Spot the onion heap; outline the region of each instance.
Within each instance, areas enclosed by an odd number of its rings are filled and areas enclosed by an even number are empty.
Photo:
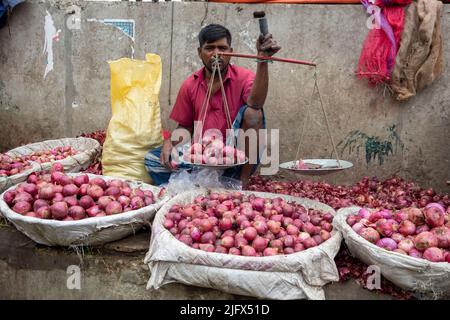
[[[438,194],[431,188],[423,189],[413,182],[408,182],[399,177],[394,177],[381,181],[375,177],[371,178],[365,177],[358,182],[350,186],[338,185],[333,185],[325,182],[304,180],[288,181],[272,181],[259,176],[251,177],[250,183],[246,190],[255,191],[285,194],[298,197],[304,197],[319,201],[337,209],[354,205],[370,208],[384,208],[392,210],[405,208],[413,206],[423,208],[430,203],[438,203],[446,209],[450,204],[450,198],[448,194]]]
[[[180,241],[193,248],[209,252],[257,257],[290,254],[308,249],[319,245],[331,237],[333,215],[312,209],[308,210],[301,205],[287,202],[281,198],[269,199],[260,198],[254,195],[244,195],[238,191],[231,193],[210,193],[205,196],[199,196],[195,198],[193,203],[182,205],[173,205],[165,216],[164,227],[168,230]]]
[[[244,163],[246,159],[244,151],[235,148],[229,145],[224,145],[222,140],[213,135],[205,135],[202,139],[201,143],[193,143],[188,150],[183,156],[183,160],[189,163],[215,165],[231,165]]]
[[[29,155],[23,156],[22,157],[24,160],[37,162],[38,163],[43,163],[52,162],[65,159],[66,158],[78,154],[79,152],[71,146],[60,146],[62,147],[57,147],[50,150],[45,150],[37,151]]]
[[[138,188],[133,189],[127,182],[117,179],[107,181],[99,177],[91,178],[87,175],[83,174],[73,177],[64,174],[63,166],[59,163],[55,163],[49,172],[32,173],[27,177],[27,182],[21,183],[15,188],[4,193],[3,199],[14,212],[26,216],[44,219],[52,219],[66,221],[71,221],[117,214],[139,209],[154,203],[156,198],[151,191]]]
[[[15,175],[27,170],[31,169],[32,167],[28,161],[24,158],[20,157],[9,156],[5,154],[0,154],[0,178],[3,178]]]
[[[363,208],[359,210],[357,214],[348,216],[346,220],[347,222],[357,234],[366,240],[386,250],[395,252],[417,258],[422,258],[434,262],[445,262],[450,263],[450,210],[445,211],[444,207],[437,203],[430,203],[424,208],[409,207],[398,211],[393,211],[386,209],[368,210]]]

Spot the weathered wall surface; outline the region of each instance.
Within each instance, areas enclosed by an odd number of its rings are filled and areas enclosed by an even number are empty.
[[[445,60],[445,74],[430,87],[406,103],[394,102],[383,89],[372,89],[354,76],[357,61],[368,30],[365,25],[367,19],[360,5],[331,6],[319,5],[242,5],[193,2],[181,3],[73,2],[81,7],[81,30],[70,30],[66,25],[68,1],[42,1],[19,5],[14,11],[9,27],[0,30],[0,149],[6,150],[24,143],[75,135],[84,132],[106,128],[111,115],[108,61],[124,57],[144,58],[145,53],[152,52],[161,55],[163,66],[163,78],[160,99],[163,119],[167,118],[183,79],[201,66],[196,53],[198,32],[202,25],[214,22],[225,24],[232,31],[234,52],[253,53],[258,24],[251,16],[254,10],[265,10],[269,20],[269,28],[283,48],[278,56],[318,61],[318,79],[336,143],[343,158],[354,162],[354,169],[327,177],[334,183],[350,183],[366,175],[377,175],[383,178],[395,173],[448,193],[445,182],[450,176],[450,129],[450,76],[448,71],[450,58],[450,23],[450,5],[446,5],[442,20]],[[313,119],[309,121],[303,144],[303,158],[318,158],[329,157],[332,151],[317,96],[313,98],[314,104],[308,107],[313,85],[313,69],[303,66],[277,63],[270,66],[270,91],[265,108],[268,127],[280,129],[280,162],[294,159],[306,111],[309,107]],[[53,41],[54,69],[43,79],[48,55],[43,54],[45,33],[43,24],[47,11],[51,16],[57,30],[61,29],[59,42]],[[135,23],[135,41],[118,29],[101,23],[101,19],[133,19]],[[255,62],[245,59],[234,59],[234,63],[255,69]]]

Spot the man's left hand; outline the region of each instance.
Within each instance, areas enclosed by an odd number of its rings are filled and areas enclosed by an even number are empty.
[[[265,56],[271,56],[278,52],[281,48],[281,46],[279,46],[275,40],[274,41],[271,33],[268,34],[264,36],[261,34],[257,41],[256,47],[257,49],[258,55]]]

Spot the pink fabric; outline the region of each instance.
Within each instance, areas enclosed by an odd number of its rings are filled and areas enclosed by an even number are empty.
[[[194,121],[199,121],[201,109],[208,89],[208,84],[204,77],[204,66],[185,80],[180,89],[174,106],[170,115],[170,118],[178,123],[182,126],[190,127],[194,127]],[[230,112],[231,120],[233,122],[241,106],[245,104],[250,94],[255,76],[253,72],[247,69],[230,64],[226,74],[223,79],[226,96]],[[226,137],[227,122],[226,118],[221,90],[219,89],[211,98],[202,132],[213,128],[221,130],[223,137]]]

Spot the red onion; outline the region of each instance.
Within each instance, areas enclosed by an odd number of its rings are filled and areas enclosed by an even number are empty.
[[[36,200],[33,204],[33,211],[37,213],[38,209],[42,207],[49,206],[49,205],[48,201],[40,199]]]
[[[420,251],[424,251],[429,248],[432,247],[437,247],[438,243],[438,239],[437,238],[433,233],[429,232],[422,232],[415,237],[415,247]]]
[[[241,247],[248,245],[248,241],[243,237],[237,236],[235,238],[235,247],[239,248],[243,248]]]
[[[229,236],[228,236],[221,238],[221,245],[226,248],[229,249],[234,246],[234,242],[235,242],[233,237]]]
[[[229,218],[224,218],[220,220],[219,225],[220,229],[224,231],[228,230],[232,228],[232,225],[233,221]]]
[[[34,195],[38,194],[38,186],[37,188],[36,184],[26,183],[23,187],[24,191],[29,194],[33,196],[36,196]]]
[[[356,222],[357,224],[358,218],[358,217],[354,215],[349,215],[346,220],[346,221],[349,225],[350,226],[352,227]]]
[[[71,206],[68,211],[68,215],[74,219],[72,220],[80,220],[86,218],[86,215],[85,210],[83,207],[79,206]]]
[[[412,248],[408,253],[409,256],[417,258],[422,258],[422,253],[416,249],[414,248]]]
[[[153,197],[145,196],[144,198],[144,202],[145,206],[148,206],[154,204],[155,202]]]
[[[60,193],[55,193],[55,194],[52,200],[52,203],[59,202],[63,202],[64,200],[64,196]]]
[[[69,208],[68,209],[67,203],[63,202],[54,202],[50,207],[50,211],[52,215],[53,218],[58,220],[62,220],[67,217]]]
[[[362,208],[358,211],[358,215],[360,218],[369,219],[369,218],[371,214],[372,213],[368,210],[364,208]]]
[[[425,223],[425,219],[424,215],[420,209],[416,208],[408,208],[403,210],[408,213],[409,219],[409,220],[415,224],[417,226],[422,225]]]
[[[294,252],[299,252],[304,250],[305,248],[302,243],[296,243],[294,247]]]
[[[16,194],[14,190],[6,191],[3,197],[3,199],[10,207],[13,203],[13,199],[14,200]]]
[[[376,245],[389,251],[393,251],[393,250],[397,249],[397,244],[393,239],[389,238],[382,238],[376,242]]]
[[[120,195],[122,196],[119,196],[117,200],[118,200],[118,201],[122,206],[123,207],[125,208],[126,207],[130,204],[131,200],[130,198],[124,195]]]
[[[193,241],[191,237],[188,235],[182,234],[181,236],[180,234],[179,241],[180,241],[184,243],[189,246],[192,245]]]
[[[256,250],[252,247],[247,245],[243,247],[242,248],[242,255],[245,256],[256,256]],[[231,252],[231,249],[230,250]]]
[[[49,200],[51,200],[54,196],[54,194],[53,187],[51,185],[45,186],[38,190],[39,197],[40,199]]]
[[[423,254],[423,258],[428,260],[432,262],[444,262],[444,255],[442,250],[436,247],[430,247],[426,249]]]
[[[331,235],[330,232],[329,232],[326,230],[321,230],[319,234],[323,242],[324,241],[325,241],[329,239],[330,237],[331,239]]]
[[[424,210],[424,214],[426,223],[431,227],[439,227],[444,225],[445,218],[444,217],[444,213],[445,213],[444,209],[441,205],[433,203],[429,204],[428,204]]]
[[[86,196],[87,194],[87,190],[89,186],[88,184],[82,184],[79,189],[79,191],[78,195],[82,197],[82,196]]]
[[[74,184],[68,184],[63,187],[62,193],[65,197],[77,195],[79,190],[79,188]]]
[[[310,237],[310,238],[305,239],[302,243],[304,247],[304,248],[309,249],[309,248],[317,246],[317,244],[314,240],[314,239]]]
[[[20,201],[16,203],[15,204],[12,209],[14,211],[17,213],[24,215],[25,213],[30,212],[32,208],[30,203],[25,201]]]
[[[110,186],[110,187],[106,189],[104,193],[106,196],[110,196],[116,199],[121,195],[121,191],[120,188],[114,186]]]
[[[214,252],[218,253],[227,254],[228,252],[227,248],[226,248],[222,246],[218,246],[216,247]]]
[[[206,243],[210,243],[211,244],[215,242],[216,238],[216,237],[213,232],[210,232],[210,231],[203,234],[200,239],[200,242],[204,244]]]
[[[397,211],[399,212],[394,213],[394,219],[399,223],[401,223],[403,221],[408,220],[409,216],[408,214],[402,211]]]
[[[66,197],[62,200],[67,203],[69,207],[76,206],[78,206],[78,201],[76,197],[77,196],[68,196],[70,197]]]
[[[145,204],[141,197],[136,196],[132,198],[130,204],[132,209],[135,210],[139,209],[145,206]]]
[[[59,180],[58,184],[62,186],[69,185],[67,184],[71,184],[73,183],[73,179],[70,177],[66,175],[62,175]]]
[[[112,215],[122,213],[123,211],[123,209],[121,205],[118,201],[112,201],[107,205],[105,209],[105,213],[108,215]]]
[[[32,203],[33,201],[33,196],[30,194],[24,191],[22,192],[18,192],[14,198],[13,203],[23,202],[27,202]]]
[[[401,234],[399,233],[393,233],[391,237],[396,243],[398,243],[406,238]]]
[[[389,221],[383,218],[376,222],[376,230],[382,235],[386,237],[391,237],[394,232],[396,230],[394,230],[392,222]]]
[[[87,209],[86,208],[86,212],[89,217],[95,217],[99,215],[99,214],[103,212],[100,208],[99,206],[95,205],[93,206],[92,206]]]
[[[49,219],[51,218],[51,214],[49,206],[44,206],[40,207],[35,211],[37,216],[38,217],[44,219]]]
[[[321,223],[321,228],[326,231],[329,232],[333,231],[332,230],[332,225],[330,223],[323,221]]]
[[[405,220],[400,223],[398,231],[403,235],[406,236],[415,234],[416,230],[416,228],[415,224],[408,220]]]
[[[234,255],[241,255],[241,251],[237,248],[233,248],[235,247],[231,248],[230,248],[228,252],[229,254]]]
[[[397,249],[399,248],[396,249],[392,251],[395,252],[396,252],[400,254],[407,255],[408,255],[408,253],[401,249]]]
[[[438,247],[443,248],[450,248],[450,228],[443,226],[441,227],[434,228],[430,231],[437,237],[438,243]]]
[[[123,187],[121,191],[122,191],[122,195],[129,197],[131,196],[132,190],[132,189],[128,187]]]
[[[90,185],[92,186],[96,185],[98,186],[103,190],[107,188],[107,185],[106,181],[101,178],[100,178],[97,177],[90,180]]]
[[[263,256],[273,256],[278,254],[278,249],[274,248],[268,248],[270,247],[266,248],[265,248],[263,252]]]
[[[270,219],[267,223],[267,226],[270,231],[271,232],[276,235],[277,234],[280,232],[281,224],[278,222],[271,220]]]
[[[57,171],[51,173],[51,182],[53,183],[60,184],[61,179],[64,175],[65,177],[64,173]]]
[[[366,227],[368,228],[364,228],[357,233],[366,240],[370,242],[375,244],[379,239],[380,241],[380,236],[378,232],[374,229],[370,227]]]
[[[170,219],[167,218],[165,219],[163,224],[165,228],[169,229],[174,227],[174,222]]]
[[[256,229],[252,227],[249,227],[244,230],[244,235],[245,239],[249,241],[253,241],[256,238],[257,234],[258,234]]]
[[[258,236],[253,240],[252,244],[253,248],[257,251],[255,252],[261,252],[266,248],[268,244],[268,240],[262,237]]]
[[[418,226],[416,229],[416,234],[418,234],[428,231],[430,231],[430,227],[429,229],[428,225],[420,225],[422,226]]]
[[[283,248],[283,244],[284,245],[283,241],[279,239],[275,239],[277,240],[271,240],[269,244],[270,247],[278,249],[280,252]]]
[[[398,246],[398,248],[408,253],[413,249],[414,249],[414,242],[410,239],[404,239],[400,241],[397,246]]]
[[[323,220],[328,221],[326,222],[331,223],[333,220],[334,216],[330,213],[327,213],[322,216]]]
[[[206,219],[202,219],[200,224],[199,227],[199,228],[201,232],[205,232],[212,231],[213,227],[213,225],[210,220]]]
[[[89,177],[85,174],[77,176],[73,179],[74,184],[78,187],[80,187],[85,184],[88,184],[89,182]]]
[[[258,234],[262,235],[266,233],[268,229],[267,226],[267,224],[263,221],[255,221],[253,224],[253,226],[256,230]]]
[[[284,237],[283,242],[284,242],[284,246],[289,247],[293,247],[294,245],[294,238],[290,235],[288,235]]]
[[[115,179],[110,181],[107,184],[108,187],[120,188],[119,189],[123,187],[123,182],[121,180]]]
[[[84,208],[84,209],[88,209],[95,205],[94,200],[93,201],[92,197],[86,195],[86,196],[81,197],[79,201],[80,206]]]

